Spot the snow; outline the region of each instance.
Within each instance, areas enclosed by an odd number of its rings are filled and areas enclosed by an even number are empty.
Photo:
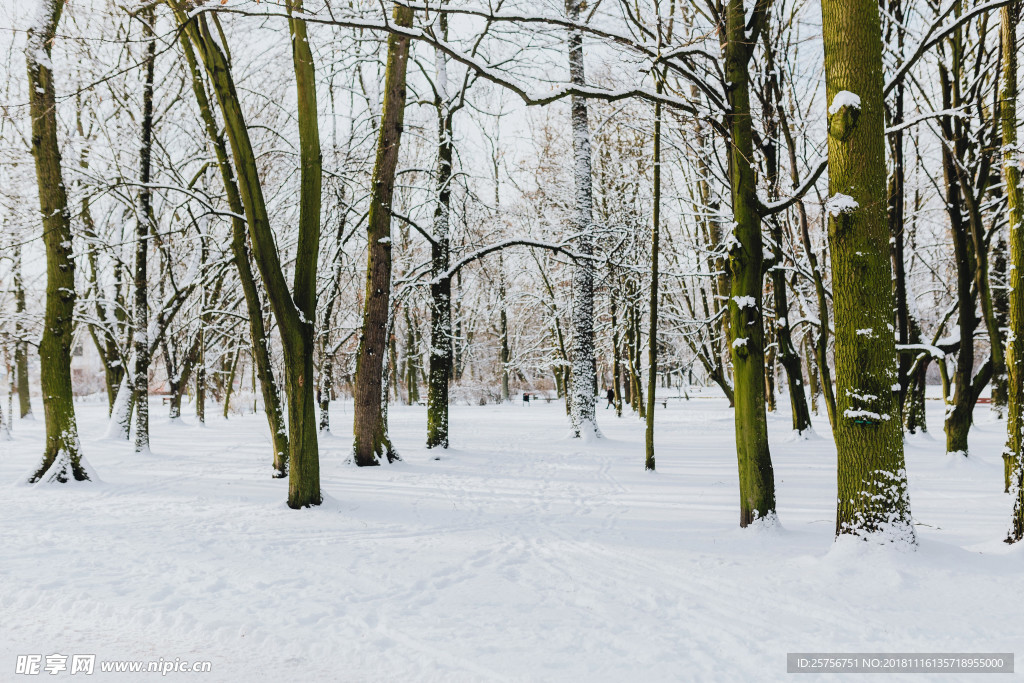
[[[858,202],[850,196],[840,193],[836,193],[828,198],[825,203],[825,209],[832,217],[837,217],[845,213],[851,213],[860,207]]]
[[[844,107],[849,107],[860,110],[861,106],[861,98],[856,94],[846,90],[842,90],[834,96],[828,110],[829,117],[834,115]]]
[[[757,308],[757,303],[754,297],[750,296],[733,296],[732,299],[737,305],[740,309],[745,308],[743,307]]]
[[[297,512],[285,507],[287,481],[272,479],[267,429],[263,415],[244,415],[198,428],[187,406],[181,426],[170,426],[159,400],[152,402],[152,455],[134,455],[128,441],[102,440],[106,409],[103,402],[77,403],[84,452],[102,481],[78,486],[20,484],[42,454],[43,422],[14,421],[12,442],[0,443],[0,526],[4,531],[3,580],[0,584],[0,661],[11,667],[17,654],[94,653],[101,659],[212,660],[206,681],[746,680],[785,680],[786,652],[1012,652],[1024,640],[1024,594],[1019,590],[1024,553],[1001,543],[1009,518],[1009,500],[1001,492],[1004,424],[978,414],[968,459],[945,459],[942,432],[908,438],[907,476],[920,547],[912,553],[849,539],[834,544],[835,454],[824,413],[814,417],[818,439],[792,441],[790,410],[784,405],[768,416],[779,516],[739,530],[733,415],[722,398],[697,390],[656,410],[658,472],[643,472],[643,422],[598,410],[603,440],[565,440],[566,418],[562,402],[475,407],[452,406],[452,446],[439,462],[424,448],[425,408],[391,406],[392,436],[405,461],[386,467],[359,469],[344,463],[352,440],[321,434],[324,506]],[[331,416],[339,427],[351,418],[351,403],[337,403]],[[940,426],[942,403],[928,401],[929,425]],[[198,680],[195,676],[171,673],[160,681]]]

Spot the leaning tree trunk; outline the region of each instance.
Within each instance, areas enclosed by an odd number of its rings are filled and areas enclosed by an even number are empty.
[[[295,509],[321,503],[313,367],[316,269],[319,244],[320,156],[313,62],[303,21],[289,16],[297,86],[302,188],[293,293],[289,291],[270,223],[255,156],[225,53],[202,14],[190,18],[179,0],[167,0],[174,10],[178,24],[188,35],[204,64],[216,95],[233,156],[254,255],[281,335],[286,369],[285,378],[289,431],[289,484],[288,505]],[[301,12],[301,6],[293,1],[288,8],[290,12]]]
[[[836,337],[836,401],[835,437],[838,454],[837,534],[871,535],[914,543],[904,461],[902,427],[892,387],[897,377],[895,337],[892,325],[893,302],[886,186],[882,45],[878,4],[856,0],[823,0],[822,5],[828,120],[829,185],[828,222],[832,260]]]
[[[734,222],[728,262],[732,292],[728,303],[730,323],[729,338],[734,372],[735,428],[740,490],[740,526],[745,527],[755,520],[772,517],[775,513],[775,495],[774,476],[767,435],[765,404],[765,378],[763,312],[763,248],[760,217],[756,193],[757,181],[753,167],[753,137],[749,93],[749,66],[753,45],[748,39],[743,0],[730,0],[726,12],[725,76],[728,83],[729,170]],[[760,2],[754,12],[766,12],[767,8]]]
[[[270,356],[270,340],[267,334],[262,303],[251,266],[245,222],[242,218],[244,208],[229,157],[223,133],[217,124],[192,46],[187,36],[183,34],[180,42],[192,77],[192,84],[206,132],[213,145],[229,208],[233,212],[231,250],[246,304],[255,372],[259,382],[273,447],[273,477],[280,478],[287,476],[288,441],[278,384],[274,376]]]
[[[46,428],[46,444],[41,464],[31,476],[29,482],[48,481],[90,480],[81,454],[72,391],[70,366],[75,296],[75,265],[72,255],[72,235],[67,196],[62,176],[60,152],[57,137],[56,103],[51,60],[51,50],[64,2],[41,2],[35,24],[28,30],[26,53],[29,88],[29,105],[32,127],[32,150],[35,163],[47,264],[46,302],[43,334],[40,345],[41,381]]]
[[[1000,120],[1002,132],[1003,170],[1008,200],[1010,261],[1008,277],[1009,299],[1009,323],[1007,363],[1008,377],[1008,440],[1004,455],[1007,489],[1013,492],[1014,506],[1007,542],[1014,543],[1024,540],[1024,232],[1021,213],[1022,208],[1021,181],[1016,148],[1017,142],[1016,97],[1017,91],[1016,26],[1019,15],[1019,5],[1013,4],[1001,9],[1003,68],[1000,108]]]
[[[575,263],[573,272],[572,349],[570,376],[570,416],[571,430],[574,437],[601,436],[596,423],[594,386],[596,381],[593,331],[594,265],[590,257],[594,249],[592,210],[592,163],[587,100],[574,94],[571,98],[571,120],[574,160],[575,204],[572,225],[576,238],[576,250],[583,258]],[[570,80],[576,86],[585,86],[583,40],[581,31],[571,29],[568,38],[568,48]],[[566,0],[567,18],[572,22],[579,22],[583,0]]]
[[[377,466],[384,457],[393,462],[398,457],[392,446],[388,435],[384,403],[387,399],[383,385],[384,359],[387,352],[392,269],[391,214],[395,177],[406,103],[406,69],[409,52],[409,37],[391,33],[388,39],[388,54],[385,76],[383,108],[373,175],[372,194],[367,226],[367,277],[362,324],[356,363],[354,422],[354,458],[358,466]],[[408,27],[412,24],[413,9],[396,3],[392,13],[397,26]]]
[[[135,438],[134,449],[136,453],[150,451],[149,428],[148,384],[150,362],[148,326],[149,311],[148,302],[148,282],[147,259],[150,236],[156,228],[152,224],[152,191],[150,187],[153,126],[153,93],[156,41],[153,29],[154,13],[152,5],[142,14],[143,34],[147,42],[145,65],[146,73],[143,92],[142,137],[140,155],[140,176],[139,209],[136,231],[134,289],[134,345],[135,357],[134,386],[136,411]]]

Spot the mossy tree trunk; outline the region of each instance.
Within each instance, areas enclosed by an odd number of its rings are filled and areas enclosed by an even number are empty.
[[[227,55],[203,13],[189,19],[180,0],[167,0],[174,10],[179,25],[188,35],[206,69],[220,109],[231,148],[254,255],[281,335],[284,354],[286,395],[288,403],[289,507],[298,508],[319,504],[321,500],[313,367],[317,256],[319,247],[321,164],[313,63],[304,21],[293,17],[301,11],[301,4],[294,0],[288,6],[297,89],[301,172],[300,215],[292,292],[288,288],[273,232],[271,228],[254,153],[236,92]]]
[[[1008,439],[1004,455],[1006,475],[1006,487],[1013,495],[1014,504],[1007,542],[1014,543],[1024,540],[1024,227],[1022,223],[1022,203],[1020,170],[1017,155],[1017,119],[1016,115],[1017,75],[1016,39],[1020,5],[1015,3],[1001,9],[1001,21],[1003,68],[1000,98],[1000,121],[1002,134],[1003,172],[1008,200],[1010,264],[1008,276],[1009,300],[1009,323],[1007,364],[1008,376]]]
[[[731,287],[728,305],[730,322],[729,341],[734,374],[735,428],[740,490],[740,526],[745,527],[755,520],[775,516],[774,474],[768,444],[765,407],[765,346],[763,320],[763,247],[755,171],[752,165],[754,157],[749,85],[750,77],[749,66],[757,36],[766,23],[770,2],[759,0],[755,3],[751,20],[754,36],[748,36],[746,13],[743,0],[730,0],[725,11],[725,74],[729,111],[726,117],[729,135],[729,172],[734,226],[728,261]]]
[[[367,226],[367,277],[360,339],[356,363],[354,426],[354,458],[358,466],[378,466],[383,458],[393,461],[398,457],[392,446],[388,435],[385,409],[384,362],[388,344],[392,266],[391,213],[397,164],[406,104],[406,70],[409,52],[409,37],[391,33],[388,38],[388,53],[385,74],[382,120],[378,132],[377,152],[372,179],[372,193]],[[398,26],[408,27],[412,25],[413,10],[407,6],[395,4],[392,17]]]
[[[893,301],[887,206],[882,44],[878,4],[856,0],[823,0],[822,7],[827,102],[829,106],[828,133],[829,184],[828,224],[832,261],[836,335],[836,400],[835,437],[838,454],[837,534],[854,534],[914,542],[904,461],[902,428],[892,388],[897,376],[895,338],[892,325]]]
[[[41,376],[46,432],[46,441],[42,461],[28,481],[35,482],[42,480],[60,482],[90,480],[82,459],[73,400],[70,368],[75,296],[75,265],[73,257],[72,234],[66,189],[63,181],[57,131],[56,101],[51,58],[51,50],[64,3],[53,1],[40,4],[39,13],[27,36],[26,52],[32,137],[32,151],[35,163],[46,257],[46,300],[43,335],[40,346]]]
[[[204,81],[189,38],[184,33],[180,41],[192,79],[193,90],[207,135],[214,149],[229,209],[236,215],[232,217],[232,231],[231,250],[246,304],[255,374],[259,382],[270,433],[273,452],[273,476],[278,479],[287,476],[288,441],[278,384],[273,372],[270,355],[270,340],[267,334],[262,303],[250,261],[250,254],[245,222],[241,217],[245,211],[222,130],[217,124]]]

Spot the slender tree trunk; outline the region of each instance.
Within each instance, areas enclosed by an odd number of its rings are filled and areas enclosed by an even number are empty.
[[[1022,204],[1020,171],[1017,156],[1017,110],[1016,106],[1017,84],[1016,30],[1020,9],[1019,4],[1014,3],[1001,9],[1003,68],[1000,98],[1000,119],[1002,135],[1003,171],[1008,201],[1010,262],[1008,277],[1009,300],[1008,397],[1008,440],[1004,455],[1007,488],[1013,495],[1014,505],[1007,542],[1014,543],[1024,540],[1024,230],[1022,226]]]
[[[775,517],[774,475],[768,444],[765,407],[765,346],[763,322],[763,246],[756,188],[757,182],[753,167],[753,135],[749,94],[749,63],[754,45],[748,38],[743,0],[730,0],[726,9],[725,77],[728,84],[729,171],[734,224],[728,264],[731,282],[729,339],[734,373],[735,427],[740,487],[740,526],[745,527],[755,520]],[[755,16],[768,11],[767,2],[755,4]]]
[[[822,0],[822,18],[828,112],[829,198],[827,206],[836,322],[836,405],[835,434],[838,456],[837,534],[876,535],[882,540],[914,542],[904,462],[902,429],[892,387],[897,373],[895,337],[892,325],[893,300],[886,184],[882,44],[878,3],[853,0]]]
[[[142,137],[140,155],[140,174],[139,211],[137,222],[135,258],[134,303],[135,399],[136,408],[135,437],[134,448],[136,453],[148,452],[150,447],[149,424],[149,372],[150,362],[148,324],[149,319],[147,258],[150,236],[156,231],[152,221],[152,191],[148,186],[151,181],[151,165],[153,129],[153,91],[156,45],[155,35],[153,31],[154,11],[151,5],[142,15],[143,35],[147,41],[145,61],[145,79],[143,93]]]
[[[501,399],[503,403],[508,402],[510,397],[509,378],[510,349],[509,345],[504,264],[503,257],[499,251],[499,289],[498,293],[499,305],[499,334],[500,338],[499,361],[501,368]]]
[[[645,435],[645,470],[656,470],[654,442],[654,419],[656,396],[657,372],[657,353],[659,286],[660,211],[661,199],[661,162],[662,104],[656,102],[654,116],[653,157],[653,216],[651,232],[651,286],[649,298],[648,375],[648,392]],[[657,91],[661,92],[661,81],[659,80]]]
[[[450,264],[450,233],[451,187],[453,155],[453,130],[451,114],[447,109],[446,102],[439,102],[437,176],[433,231],[434,241],[431,248],[431,340],[430,344],[427,425],[427,448],[448,448],[449,388],[453,363],[453,349],[451,307],[451,277],[446,274]],[[445,56],[439,52],[435,56],[440,71],[444,68]]]
[[[621,418],[623,401],[622,370],[620,347],[620,341],[617,317],[617,299],[615,292],[611,292],[609,297],[610,299],[610,311],[612,342],[612,367],[614,399],[616,416]]]
[[[51,61],[51,50],[64,2],[40,2],[37,16],[27,35],[26,55],[29,89],[29,106],[32,129],[32,150],[35,164],[47,265],[46,302],[43,333],[40,346],[41,382],[46,428],[46,443],[41,464],[31,476],[29,482],[47,481],[65,483],[72,479],[81,481],[90,479],[80,448],[72,391],[70,366],[75,296],[75,265],[73,257],[72,235],[66,190],[63,181],[57,131],[56,100]]]
[[[19,418],[24,419],[32,415],[29,375],[28,350],[23,321],[26,311],[26,300],[22,274],[21,244],[15,246],[13,255],[14,261],[12,269],[16,316],[15,320],[14,363],[16,378],[16,389],[19,401]]]
[[[571,120],[574,162],[575,204],[572,226],[577,236],[575,248],[583,258],[575,263],[573,273],[572,341],[570,411],[571,432],[575,438],[601,436],[596,423],[595,404],[594,342],[593,333],[594,264],[590,257],[594,249],[592,210],[592,163],[587,100],[574,94],[571,98]],[[569,30],[568,46],[570,81],[577,86],[585,86],[583,39],[580,30]],[[579,22],[583,0],[566,0],[566,13],[569,21]]]
[[[228,419],[230,411],[230,403],[235,381],[236,374],[238,366],[241,349],[240,347],[236,347],[230,366],[225,388],[225,392],[223,406],[223,419]]]
[[[289,432],[289,484],[288,505],[295,509],[321,503],[313,369],[316,265],[318,259],[321,167],[313,64],[304,21],[289,16],[297,89],[301,168],[300,214],[293,291],[289,292],[268,215],[254,153],[235,89],[226,55],[203,14],[189,18],[180,0],[167,0],[174,10],[179,25],[188,35],[203,61],[218,101],[231,147],[254,254],[281,335],[286,370],[285,377]],[[300,13],[301,5],[295,0],[288,5],[289,12]]]
[[[192,84],[207,135],[213,145],[229,208],[233,213],[231,250],[246,304],[255,374],[258,378],[273,449],[273,477],[280,478],[287,476],[288,441],[278,384],[274,376],[270,355],[270,340],[266,331],[263,308],[251,264],[245,221],[241,217],[245,211],[229,156],[224,136],[216,121],[191,43],[184,33],[180,40],[192,77]]]
[[[384,358],[387,353],[391,286],[391,208],[406,101],[406,69],[409,51],[409,37],[391,33],[388,39],[388,56],[385,74],[383,109],[373,176],[373,188],[367,227],[368,254],[367,277],[361,333],[356,365],[354,432],[355,463],[360,466],[379,465],[382,457],[392,461],[398,457],[392,446],[388,435],[384,402],[387,398],[383,388]],[[398,26],[411,27],[413,12],[410,7],[395,4],[392,16]]]

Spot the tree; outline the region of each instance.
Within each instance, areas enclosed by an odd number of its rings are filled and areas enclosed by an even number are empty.
[[[888,534],[888,539],[915,543],[904,464],[903,437],[893,385],[897,378],[895,340],[892,324],[893,303],[887,207],[881,27],[877,3],[852,0],[822,0],[822,15],[828,119],[829,197],[827,204],[836,327],[836,390],[837,410],[835,435],[838,457],[837,534],[873,535]]]
[[[134,452],[148,452],[150,447],[149,430],[149,375],[150,361],[148,332],[149,322],[147,258],[151,235],[155,232],[152,217],[151,163],[153,143],[153,87],[156,50],[156,41],[153,25],[155,17],[152,4],[142,14],[143,34],[147,41],[145,57],[145,78],[143,92],[142,135],[140,154],[140,175],[139,208],[136,221],[135,265],[134,282],[134,382],[136,422]]]
[[[40,379],[43,397],[46,431],[46,444],[41,464],[31,476],[29,482],[47,481],[65,483],[71,480],[84,481],[91,479],[80,449],[72,392],[70,367],[75,297],[75,268],[68,201],[61,168],[61,157],[57,137],[56,100],[51,53],[64,3],[60,0],[41,0],[36,18],[28,32],[26,54],[29,89],[29,107],[32,124],[32,150],[35,164],[47,265],[45,323],[40,347],[41,371]]]
[[[275,238],[270,223],[255,156],[237,94],[225,47],[214,34],[204,12],[190,18],[179,0],[167,0],[174,11],[178,24],[188,36],[206,70],[220,109],[232,154],[255,260],[264,283],[281,336],[284,355],[286,396],[288,404],[289,491],[287,504],[294,509],[321,503],[313,369],[317,255],[319,246],[320,156],[313,63],[304,21],[293,16],[301,13],[301,3],[289,2],[289,26],[292,36],[293,60],[299,104],[300,156],[302,186],[293,288],[288,288]]]
[[[379,466],[381,459],[395,460],[398,456],[392,446],[387,432],[386,409],[387,396],[384,387],[384,356],[387,351],[391,298],[392,257],[391,228],[391,210],[406,101],[406,69],[409,52],[409,38],[398,34],[388,36],[388,54],[385,75],[382,119],[378,132],[377,154],[373,174],[373,192],[367,224],[367,276],[362,324],[356,366],[354,422],[354,458],[358,466]],[[396,3],[392,13],[397,26],[411,27],[413,12],[411,8]]]
[[[760,33],[768,19],[769,0],[756,0],[751,21],[752,28],[749,36],[743,0],[730,0],[725,10],[725,75],[729,108],[726,120],[729,134],[729,175],[734,225],[730,242],[728,267],[731,285],[729,304],[730,332],[729,338],[735,379],[735,428],[740,487],[740,526],[745,527],[755,520],[767,518],[775,514],[774,474],[769,450],[765,409],[765,377],[762,287],[763,277],[762,206],[757,197],[757,183],[753,166],[753,130],[751,117],[749,64]]]
[[[575,437],[601,436],[596,423],[595,404],[596,382],[593,326],[594,322],[594,262],[590,259],[594,251],[592,204],[592,163],[587,101],[585,97],[573,95],[570,100],[574,163],[573,172],[575,191],[572,227],[577,239],[576,250],[583,258],[576,262],[573,275],[572,348],[570,376],[571,390],[569,397],[571,431]],[[583,35],[578,29],[569,29],[568,48],[570,83],[579,86],[586,85],[584,65]],[[583,0],[566,0],[566,15],[570,22],[579,22]]]
[[[1017,156],[1017,110],[1016,106],[1017,84],[1017,27],[1020,9],[1018,2],[1001,8],[1002,72],[999,115],[1002,135],[1003,171],[1008,202],[1010,259],[1009,278],[1009,323],[1007,363],[1008,377],[1008,439],[1004,455],[1007,490],[1013,494],[1014,506],[1007,542],[1014,543],[1024,540],[1024,229],[1021,212],[1023,208],[1020,183],[1021,179]]]

